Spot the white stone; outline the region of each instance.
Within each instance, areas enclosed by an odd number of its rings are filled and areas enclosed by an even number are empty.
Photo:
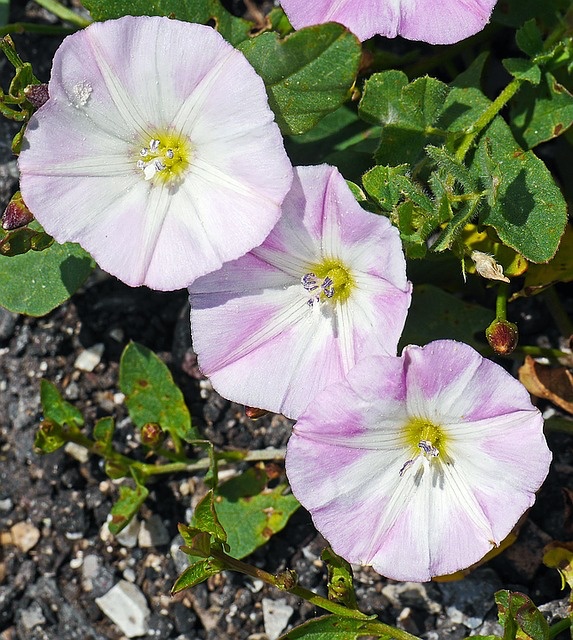
[[[100,362],[104,351],[104,343],[97,343],[81,352],[77,357],[74,363],[74,368],[87,372],[92,372]]]
[[[147,520],[142,521],[138,537],[138,545],[142,548],[146,548],[155,547],[168,544],[170,540],[169,534],[159,515],[154,514]]]
[[[285,599],[271,600],[263,597],[262,602],[264,628],[269,640],[277,640],[287,625],[290,618],[294,612],[294,609],[286,603]]]
[[[148,622],[150,611],[145,597],[139,588],[134,584],[122,580],[102,596],[94,600],[103,613],[117,625],[123,634],[129,638],[141,637],[149,631]]]
[[[68,454],[76,460],[81,463],[86,463],[89,458],[89,454],[88,450],[84,447],[76,443],[72,442],[67,442],[64,449]]]
[[[124,529],[122,530],[115,536],[118,543],[123,546],[129,548],[134,548],[137,544],[138,537],[141,524],[137,517],[134,517]]]
[[[38,603],[34,602],[28,607],[21,612],[21,624],[27,631],[31,631],[35,627],[39,625],[43,625],[46,621],[42,611],[41,607]]]

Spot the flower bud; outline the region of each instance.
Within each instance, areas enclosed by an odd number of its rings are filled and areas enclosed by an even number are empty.
[[[165,433],[157,423],[146,423],[141,430],[141,438],[142,444],[153,449],[155,449],[163,443],[165,437]]]
[[[36,109],[40,108],[49,98],[48,85],[46,82],[41,84],[35,84],[29,85],[24,89],[24,93],[29,103]]]
[[[495,319],[488,327],[485,332],[489,344],[495,353],[499,355],[508,355],[513,352],[517,345],[518,341],[518,329],[516,324],[509,322],[505,320]]]
[[[2,228],[9,231],[26,225],[32,221],[34,217],[22,199],[21,193],[17,191],[8,204],[2,216]]]

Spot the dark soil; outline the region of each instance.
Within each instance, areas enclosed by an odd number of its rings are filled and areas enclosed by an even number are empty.
[[[196,428],[220,448],[257,449],[285,447],[291,423],[276,415],[253,421],[245,417],[244,409],[219,397],[199,374],[191,347],[185,292],[162,294],[143,289],[131,289],[98,271],[72,300],[42,319],[17,316],[0,307],[0,640],[119,640],[123,633],[99,608],[96,601],[122,579],[139,587],[151,612],[144,637],[165,640],[263,640],[276,638],[268,605],[291,607],[289,628],[321,613],[309,604],[240,575],[226,572],[172,599],[168,592],[186,563],[185,556],[178,551],[177,522],[187,522],[194,506],[205,490],[202,475],[173,477],[156,481],[137,521],[149,523],[158,515],[165,529],[155,545],[147,546],[140,537],[131,547],[107,534],[105,524],[111,505],[118,495],[118,484],[107,477],[97,457],[82,462],[62,449],[43,457],[33,452],[34,435],[42,418],[39,394],[41,377],[55,383],[66,398],[84,412],[88,433],[97,419],[110,414],[116,418],[119,445],[129,450],[136,446],[135,430],[118,393],[118,369],[121,352],[131,339],[156,351],[171,368],[187,399]],[[573,454],[570,438],[554,433],[548,438],[556,460],[515,545],[459,582],[407,584],[386,580],[369,569],[355,568],[358,601],[362,610],[427,639],[464,638],[469,635],[500,633],[492,594],[504,587],[528,593],[550,618],[564,616],[566,606],[558,574],[541,565],[543,545],[552,540],[572,540],[573,529],[571,495],[565,490],[573,485]],[[325,544],[301,508],[282,531],[248,560],[272,573],[289,568],[297,572],[302,585],[325,595],[326,575],[319,556]],[[0,195],[4,205],[16,185],[16,168],[9,151],[9,139],[16,129],[0,119]],[[17,38],[21,53],[38,61],[37,69],[46,80],[56,41],[25,36]],[[103,356],[93,372],[81,371],[74,366],[78,354],[98,343],[105,345]],[[8,67],[0,60],[3,86]],[[25,6],[15,9],[20,20]]]

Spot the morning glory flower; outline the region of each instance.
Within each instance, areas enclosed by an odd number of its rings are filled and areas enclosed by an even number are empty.
[[[411,287],[406,276],[405,261],[398,232],[386,218],[363,210],[356,201],[341,174],[333,166],[296,167],[293,186],[285,199],[281,218],[262,245],[216,272],[199,279],[190,288],[192,336],[200,367],[219,393],[230,400],[296,418],[322,387],[344,376],[364,353],[395,354],[411,298]]]
[[[389,578],[406,581],[424,581],[461,570],[478,561],[509,534],[521,515],[533,504],[537,491],[548,473],[551,455],[544,438],[542,415],[531,403],[527,390],[500,366],[482,357],[470,346],[451,340],[439,340],[422,347],[405,347],[402,357],[374,357],[361,360],[344,381],[333,384],[318,395],[296,424],[287,448],[286,471],[294,494],[311,513],[314,523],[338,554],[350,562],[368,565]]]
[[[185,287],[200,275],[219,269],[223,263],[236,258],[262,242],[277,221],[281,203],[292,182],[292,169],[268,103],[263,82],[243,56],[210,27],[165,18],[128,16],[114,21],[95,23],[65,39],[54,57],[48,100],[30,120],[19,161],[23,199],[45,229],[59,242],[78,241],[104,269],[132,286],[143,284],[160,291]]]
[[[315,0],[311,2],[304,0],[281,0],[281,5],[295,29],[331,21],[341,23],[358,36],[363,41],[377,34],[389,37],[401,36],[408,39],[422,41],[434,44],[451,44],[464,39],[482,30],[487,23],[497,0]]]

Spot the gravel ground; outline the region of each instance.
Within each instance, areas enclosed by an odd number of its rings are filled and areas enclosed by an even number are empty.
[[[309,604],[250,579],[226,572],[172,599],[168,591],[187,562],[178,549],[177,522],[185,522],[205,488],[202,478],[181,475],[156,482],[132,529],[117,538],[110,536],[105,523],[111,506],[118,494],[118,485],[106,476],[98,459],[86,459],[74,449],[40,457],[33,452],[33,438],[41,418],[38,381],[43,377],[55,383],[65,396],[85,413],[88,431],[99,416],[115,415],[118,439],[128,451],[135,446],[134,429],[118,394],[118,363],[121,352],[130,339],[155,350],[170,367],[183,390],[198,430],[219,447],[260,449],[285,447],[292,423],[277,415],[254,421],[247,418],[242,407],[229,403],[213,392],[196,367],[189,332],[186,293],[165,294],[129,288],[97,271],[72,300],[42,319],[17,316],[0,308],[0,640],[119,640],[136,631],[141,637],[168,640],[274,640],[281,631],[320,613]],[[355,568],[358,601],[362,610],[429,640],[498,633],[493,595],[501,587],[527,592],[550,618],[565,615],[566,604],[557,573],[541,565],[542,547],[551,540],[569,540],[573,538],[572,495],[565,490],[573,485],[573,454],[569,438],[553,433],[549,439],[556,460],[535,505],[523,525],[518,541],[500,556],[459,582],[418,584],[390,582],[368,569]],[[319,557],[325,544],[304,511],[299,510],[284,529],[250,557],[251,562],[270,571],[295,569],[303,586],[325,593],[326,575]],[[9,153],[9,140],[16,128],[0,119],[0,196],[3,205],[16,187],[16,166]],[[41,63],[36,67],[47,79],[49,62],[57,43],[23,36],[17,38],[21,51]],[[77,356],[99,343],[105,346],[100,362],[91,373],[75,367]],[[101,600],[113,587],[112,600],[122,603],[123,629],[101,610]],[[0,60],[0,73],[6,78],[6,65]]]

